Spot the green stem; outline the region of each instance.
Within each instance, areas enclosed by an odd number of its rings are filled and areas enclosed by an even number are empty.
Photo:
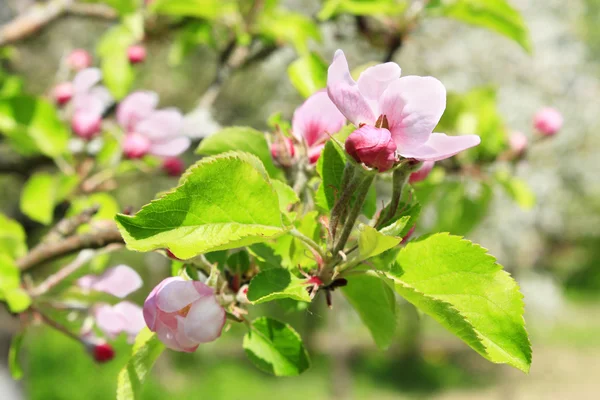
[[[395,215],[401,200],[403,189],[412,171],[412,169],[404,167],[401,167],[393,171],[393,186],[392,197],[390,202],[388,206],[387,212],[383,218],[380,218],[380,221],[376,224],[376,228],[381,228],[384,224],[392,219]]]
[[[355,168],[351,163],[346,163],[341,182],[340,189],[341,193],[334,205],[331,211],[331,217],[329,226],[331,237],[331,247],[332,249],[335,242],[335,238],[338,224],[340,223],[340,217],[346,214],[349,204],[354,192],[360,181],[360,178],[355,176]]]
[[[300,240],[317,253],[321,258],[325,258],[325,254],[319,245],[314,241],[310,238],[294,228],[294,229],[290,230],[289,233],[296,238]]]

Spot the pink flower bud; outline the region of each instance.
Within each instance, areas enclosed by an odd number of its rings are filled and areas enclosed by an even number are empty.
[[[540,110],[535,114],[534,119],[534,126],[537,131],[543,135],[547,136],[551,136],[555,134],[562,128],[563,122],[563,118],[560,112],[553,108],[549,107],[545,107]]]
[[[78,71],[90,67],[92,64],[92,57],[89,52],[83,49],[76,49],[71,52],[67,58],[67,63],[70,68]]]
[[[91,113],[82,111],[76,111],[72,117],[71,126],[76,135],[84,139],[90,139],[100,132],[102,124],[102,116],[95,113]]]
[[[185,164],[180,158],[176,157],[168,157],[163,160],[162,168],[168,175],[174,177],[178,177],[184,172],[185,168]]]
[[[213,289],[200,281],[187,281],[180,277],[171,277],[164,280],[152,290],[144,304],[143,310],[145,322],[151,331],[155,332],[160,340],[168,347],[177,351],[194,352],[200,343],[204,343],[216,340],[221,334],[225,321],[225,310],[218,302]]]
[[[247,294],[249,287],[246,283],[238,291],[236,295],[236,301],[241,304],[250,304],[250,302],[247,297]]]
[[[134,46],[130,46],[127,50],[127,54],[129,61],[133,64],[135,64],[143,62],[146,58],[147,53],[145,47],[141,45],[132,45]]]
[[[523,133],[518,131],[513,131],[509,138],[509,144],[510,148],[514,153],[518,154],[522,154],[527,149],[528,141],[527,137]]]
[[[361,162],[370,167],[375,168],[382,172],[386,171],[393,167],[396,160],[395,152],[397,147],[391,137],[390,130],[365,125],[351,133],[346,141],[345,146],[347,153],[358,162]]]
[[[430,173],[435,163],[434,161],[425,161],[419,170],[416,171],[411,174],[409,178],[409,183],[414,183],[422,181],[426,179]]]
[[[149,152],[151,145],[151,141],[147,137],[140,134],[134,132],[127,134],[123,143],[123,151],[127,158],[133,159],[140,158],[144,156]]]
[[[95,360],[100,363],[104,363],[109,361],[113,359],[115,355],[115,351],[111,345],[107,343],[102,343],[94,346],[92,350],[92,354]]]
[[[295,148],[293,142],[291,138],[286,137],[282,140],[278,140],[271,144],[270,149],[271,154],[273,159],[279,163],[280,165],[287,166],[291,165],[291,161],[295,154]]]
[[[70,101],[72,97],[74,92],[73,85],[71,82],[64,82],[55,86],[52,92],[52,96],[57,104],[63,105]]]

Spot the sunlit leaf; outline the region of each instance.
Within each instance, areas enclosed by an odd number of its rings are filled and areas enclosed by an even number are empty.
[[[291,82],[301,95],[306,98],[317,91],[326,88],[327,78],[327,72],[328,64],[317,54],[313,52],[301,57],[290,64],[287,71]]]
[[[261,272],[253,278],[250,283],[247,295],[248,299],[254,304],[258,304],[278,299],[287,298],[300,301],[311,302],[307,289],[306,279],[302,279],[298,278],[289,272],[289,270],[281,268],[273,268]]]

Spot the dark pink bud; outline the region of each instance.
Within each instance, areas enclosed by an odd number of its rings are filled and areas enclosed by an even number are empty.
[[[169,176],[178,177],[184,172],[185,168],[185,164],[180,158],[176,157],[169,157],[164,159],[162,167],[163,169]]]
[[[123,151],[126,157],[132,159],[140,158],[147,154],[150,149],[151,145],[151,141],[146,137],[140,134],[134,132],[127,134],[123,143]]]
[[[89,139],[93,138],[96,134],[100,132],[102,123],[102,116],[94,113],[80,112],[76,111],[72,118],[71,124],[72,128],[76,135],[80,137],[85,139]]]
[[[372,126],[365,125],[356,130],[350,135],[346,141],[345,146],[347,153],[358,162],[361,162],[370,167],[375,168],[382,172],[386,171],[393,167],[396,160],[395,152],[397,147],[392,138],[389,130],[382,128],[376,128]]]
[[[279,140],[271,144],[270,150],[273,158],[276,161],[281,165],[285,166],[289,166],[291,163],[291,161],[295,154],[295,147],[291,138],[286,137],[282,140]]]
[[[92,350],[92,354],[95,360],[100,363],[104,363],[109,361],[113,359],[115,355],[115,351],[111,345],[107,343],[102,343],[94,346]]]
[[[317,276],[313,276],[308,279],[307,279],[306,283],[312,285],[321,286],[323,285],[323,281]]]
[[[141,62],[145,61],[147,53],[145,47],[141,45],[132,45],[134,46],[130,46],[127,50],[127,54],[129,61],[133,64],[141,63]]]
[[[90,67],[92,64],[92,57],[89,52],[83,49],[76,49],[71,52],[67,58],[67,63],[71,69],[78,71]]]
[[[522,154],[527,149],[528,141],[527,137],[522,132],[516,131],[510,135],[509,140],[509,144],[510,148],[514,153],[518,154]]]
[[[60,105],[63,105],[70,101],[73,95],[73,86],[71,82],[64,82],[55,86],[52,92],[52,96],[55,102]]]
[[[537,131],[543,135],[547,136],[551,136],[555,134],[562,128],[563,122],[563,118],[560,112],[553,108],[549,107],[545,107],[540,110],[535,114],[534,119],[534,126]]]
[[[430,173],[435,163],[434,161],[425,161],[419,170],[416,171],[411,174],[409,178],[409,183],[414,183],[422,181],[426,179]]]

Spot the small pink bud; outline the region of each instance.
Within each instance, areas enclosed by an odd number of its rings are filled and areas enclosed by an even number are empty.
[[[295,147],[291,138],[286,137],[282,140],[278,140],[271,144],[270,151],[273,158],[276,161],[281,165],[286,166],[290,166],[293,158],[295,154]]]
[[[102,124],[102,119],[101,115],[91,113],[76,111],[72,117],[71,126],[76,135],[84,139],[88,140],[92,138],[100,132]]]
[[[74,93],[73,86],[71,82],[64,82],[55,86],[52,92],[52,96],[57,104],[63,105],[70,101]]]
[[[356,130],[350,135],[346,141],[345,146],[347,153],[358,162],[361,162],[370,167],[375,168],[382,172],[386,171],[393,167],[396,160],[395,152],[397,147],[391,137],[390,130],[365,125]]]
[[[140,134],[134,132],[127,134],[123,143],[123,151],[126,157],[131,159],[135,159],[140,158],[146,155],[149,151],[152,143],[148,138]]]
[[[414,183],[422,181],[426,179],[430,173],[435,163],[434,161],[425,161],[419,170],[416,171],[411,174],[409,178],[409,183]]]
[[[171,277],[165,279],[154,288],[144,303],[143,312],[145,321],[149,329],[157,334],[158,338],[169,348],[177,351],[194,352],[199,344],[213,341],[220,337],[226,319],[225,310],[218,302],[213,289],[200,281],[191,281],[178,277]]]
[[[147,53],[145,47],[141,45],[132,45],[134,46],[130,46],[127,50],[127,54],[129,61],[133,64],[141,63],[141,62],[145,61]]]
[[[563,122],[563,118],[560,112],[553,108],[549,107],[545,107],[540,110],[535,114],[534,119],[534,126],[537,131],[543,135],[547,136],[551,136],[555,134],[562,128]]]
[[[513,131],[509,138],[509,145],[511,150],[518,155],[522,154],[527,149],[528,141],[527,137],[523,133],[518,131]]]
[[[175,177],[179,177],[184,172],[185,168],[185,164],[180,158],[176,157],[168,157],[163,160],[162,169],[170,176]]]
[[[95,360],[100,363],[104,363],[109,361],[113,359],[115,355],[115,351],[111,345],[107,343],[103,343],[93,346],[92,354]]]
[[[306,282],[308,284],[319,286],[321,286],[323,285],[323,281],[317,276],[313,276],[309,278],[308,278]]]
[[[238,291],[236,295],[236,300],[238,303],[245,304],[250,304],[250,302],[247,297],[247,294],[249,286],[245,283]]]
[[[89,52],[83,49],[76,49],[71,52],[67,58],[67,63],[71,69],[78,71],[90,67],[92,64],[92,57]]]

